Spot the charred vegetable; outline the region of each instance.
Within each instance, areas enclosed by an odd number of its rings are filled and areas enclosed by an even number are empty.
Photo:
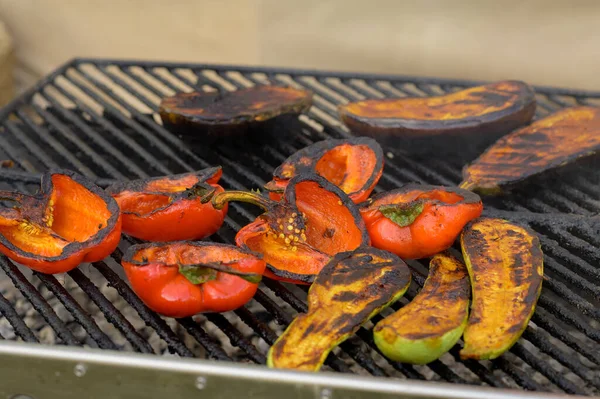
[[[467,323],[470,292],[470,287],[468,273],[464,264],[449,254],[437,254],[430,262],[429,275],[420,293],[408,304],[395,313],[381,320],[374,328],[374,341],[385,356],[393,360],[413,364],[425,364],[437,359],[451,348],[460,338]]]
[[[466,146],[482,147],[490,144],[499,137],[520,126],[527,124],[533,117],[536,106],[534,91],[527,84],[517,81],[503,81],[495,83],[471,88],[438,97],[391,98],[359,101],[340,106],[339,113],[342,120],[353,132],[382,139],[387,138],[392,142],[407,149],[411,152],[451,151],[464,151]],[[460,138],[460,146],[455,145]]]
[[[218,209],[230,201],[248,202],[262,207],[266,212],[253,222],[239,230],[236,236],[236,243],[240,246],[262,254],[268,265],[264,276],[276,279],[299,283],[309,284],[333,256],[340,252],[349,251],[369,243],[369,238],[362,219],[356,205],[336,186],[318,175],[298,175],[291,180],[285,190],[282,202],[276,202],[251,192],[226,191],[213,197],[213,205]]]
[[[40,193],[34,196],[15,192],[0,192],[0,200],[15,203],[13,208],[0,208],[0,252],[13,260],[39,272],[50,274],[66,272],[76,267],[83,262],[95,262],[103,259],[112,253],[120,241],[121,229],[121,218],[118,205],[108,194],[85,178],[73,172],[64,170],[53,170],[42,175]]]
[[[481,214],[483,207],[480,197],[469,191],[453,187],[447,187],[412,184],[408,184],[398,189],[376,195],[364,203],[360,205],[360,211],[366,225],[373,246],[390,251],[405,259],[415,259],[431,256],[444,250],[452,245],[460,233],[464,225]]]
[[[202,92],[180,93],[163,99],[160,104],[159,113],[165,127],[177,134],[190,135],[198,139],[213,139],[218,137],[244,133],[249,127],[263,122],[283,114],[297,114],[307,111],[312,103],[312,92],[288,87],[263,85],[226,93],[216,92]]]
[[[304,148],[292,155],[273,172],[273,180],[265,185],[271,199],[276,200],[280,199],[286,186],[291,178],[298,174],[307,173],[316,173],[339,187],[356,203],[366,200],[381,177],[384,162],[382,148],[375,140],[365,137],[341,140],[327,140],[319,142]]]
[[[216,232],[222,224],[227,211],[227,206],[220,210],[214,209],[210,201],[213,195],[225,191],[217,183],[223,173],[220,167],[214,167],[191,173],[117,183],[108,187],[107,191],[115,198],[121,209],[123,217],[123,232],[134,237],[149,241],[170,241],[200,239],[208,236]]]
[[[151,309],[163,315],[171,317],[187,317],[202,312],[222,312],[235,309],[243,305],[251,299],[255,293],[266,265],[264,261],[257,255],[231,245],[202,242],[174,242],[169,244],[151,243],[131,246],[126,252],[122,260],[122,264],[133,289],[143,302]]]
[[[410,271],[403,261],[391,253],[368,247],[362,247],[353,252],[341,253],[332,258],[315,280],[308,293],[308,312],[297,316],[268,352],[267,363],[270,367],[317,371],[322,365],[330,351],[337,345],[345,340],[365,322],[404,294],[410,283]]]
[[[472,290],[472,298],[471,313],[464,334],[465,345],[460,354],[463,359],[494,359],[501,355],[511,347],[521,336],[534,312],[541,289],[543,276],[543,256],[537,235],[530,229],[515,225],[501,219],[481,218],[470,223],[461,236],[461,244],[464,258],[470,275]]]
[[[561,110],[524,128],[518,130],[504,137],[499,140],[470,165],[464,168],[463,175],[464,181],[459,186],[485,194],[498,194],[520,182],[553,169],[560,168],[581,158],[597,154],[600,150],[600,108],[582,106]]]

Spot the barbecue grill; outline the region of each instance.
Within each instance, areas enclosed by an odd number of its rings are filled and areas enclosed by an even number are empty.
[[[545,280],[537,310],[521,339],[504,356],[492,361],[461,361],[458,356],[461,343],[439,360],[422,367],[385,360],[373,343],[369,322],[328,357],[324,371],[315,375],[262,368],[268,348],[298,312],[306,311],[306,289],[265,279],[252,302],[233,312],[178,319],[163,318],[148,309],[129,288],[119,265],[123,251],[136,240],[125,237],[110,258],[55,276],[33,273],[0,256],[0,355],[2,359],[0,393],[7,397],[92,397],[160,397],[189,394],[211,397],[384,398],[456,398],[553,397],[567,394],[592,395],[600,394],[600,172],[593,160],[557,175],[541,178],[501,199],[484,199],[487,214],[527,224],[539,233],[545,256]],[[37,190],[41,172],[54,167],[73,169],[105,186],[116,180],[186,172],[217,164],[224,168],[223,186],[243,190],[262,187],[273,171],[288,155],[315,141],[352,136],[336,117],[337,104],[367,98],[438,95],[468,87],[480,82],[246,67],[86,59],[75,59],[56,70],[1,111],[0,160],[8,160],[0,170],[0,189]],[[175,92],[197,90],[233,90],[259,84],[286,84],[315,91],[314,105],[306,115],[280,120],[267,127],[276,139],[252,138],[248,142],[208,146],[186,142],[162,127],[156,112],[160,99]],[[434,154],[419,158],[385,146],[386,167],[376,192],[391,189],[408,182],[449,185],[459,184],[464,157],[441,158]],[[558,109],[579,104],[600,105],[600,93],[537,87],[538,118]],[[211,240],[232,243],[236,231],[258,215],[256,209],[233,203],[223,227]],[[404,299],[372,321],[376,322],[414,297],[427,277],[427,262],[409,261],[414,280]]]

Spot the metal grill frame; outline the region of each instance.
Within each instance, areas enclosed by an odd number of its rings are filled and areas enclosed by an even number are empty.
[[[65,64],[0,111],[1,126],[41,165],[49,167],[55,163],[30,136],[40,140],[53,153],[84,174],[94,177],[98,174],[111,176],[97,179],[97,184],[104,185],[127,174],[138,177],[206,167],[209,163],[197,155],[152,120],[152,115],[139,112],[133,102],[81,68],[91,64],[116,85],[154,113],[157,107],[150,98],[161,96],[158,87],[129,68],[135,67],[164,87],[176,90],[183,86],[206,85],[222,90],[244,87],[242,82],[229,76],[235,72],[254,84],[266,83],[250,75],[263,74],[268,82],[277,81],[280,75],[290,77],[294,84],[303,85],[316,92],[315,105],[307,117],[322,127],[322,131],[311,129],[310,120],[304,127],[310,133],[294,135],[295,144],[281,143],[281,147],[263,149],[272,163],[281,161],[299,146],[320,139],[349,136],[341,126],[330,123],[335,114],[331,106],[343,98],[354,99],[402,93],[410,95],[432,95],[484,82],[270,68],[88,59],[76,59]],[[519,343],[511,350],[512,355],[549,380],[557,388],[569,393],[588,394],[600,388],[600,376],[578,358],[548,342],[551,336],[595,366],[600,365],[600,356],[597,351],[600,335],[590,324],[589,320],[600,320],[600,312],[590,296],[600,297],[600,273],[593,263],[600,258],[598,250],[590,252],[589,245],[600,246],[598,217],[600,188],[593,174],[560,184],[557,189],[543,191],[531,199],[521,197],[500,200],[500,205],[486,209],[486,215],[520,219],[542,233],[546,267],[552,277],[545,281],[540,306],[533,319],[537,328],[528,328],[522,339],[535,346],[536,354],[529,347]],[[411,181],[453,185],[458,178],[456,166],[437,159],[428,166],[397,154],[393,159],[386,159],[386,172],[381,182],[388,187]],[[148,310],[107,262],[97,262],[93,266],[175,353],[183,357],[192,357],[192,353],[161,317]],[[77,269],[67,274],[91,299],[110,323],[125,337],[135,352],[152,353],[153,349],[82,271]],[[69,345],[81,344],[18,267],[1,257],[0,266],[11,279],[14,285],[55,330],[62,343]],[[34,273],[44,286],[58,299],[99,348],[113,350],[118,348],[55,277]],[[511,387],[493,374],[494,368],[523,388],[542,391],[543,387],[509,360],[500,357],[490,368],[473,361],[460,363],[473,375],[486,384],[500,388]],[[600,100],[600,92],[537,87],[539,116],[570,104],[565,96],[581,105]],[[265,181],[255,171],[274,167],[261,159],[250,158],[259,165],[249,171],[223,148],[218,155],[233,174],[222,179],[228,188],[241,189],[259,186]],[[389,375],[362,347],[374,349],[369,330],[361,327],[356,338],[340,345],[345,356],[376,377]],[[234,346],[243,350],[251,361],[264,364],[264,355],[223,316],[216,314],[206,318],[223,332]],[[221,348],[192,318],[177,321],[216,360],[231,360]],[[18,165],[22,170],[0,170],[0,180],[22,189],[37,181],[41,168],[34,165]],[[11,324],[16,335],[26,342],[38,342],[36,334],[23,322],[8,300],[0,294],[0,312]],[[277,335],[245,307],[234,314],[270,345]],[[264,286],[299,313],[307,309],[304,301],[282,284],[266,280]],[[287,325],[293,317],[262,289],[254,299],[281,324]],[[468,383],[441,360],[427,366],[439,379],[463,384]],[[240,220],[252,219],[254,214],[235,203],[225,226],[232,230],[240,229]],[[550,356],[587,385],[586,391],[539,358],[540,353]],[[108,132],[125,146],[137,152],[138,160],[127,160],[111,142],[98,135],[98,129]],[[426,277],[426,267],[420,262],[410,262],[415,278],[407,297],[412,298]],[[389,361],[396,374],[424,381],[423,370]],[[332,354],[326,363],[333,369],[348,373],[350,367],[337,356]],[[0,137],[0,149],[8,155],[20,152],[6,138]],[[154,153],[121,131],[121,127],[129,129],[153,148]],[[122,170],[93,156],[100,152],[114,158],[122,165]],[[87,96],[102,106],[105,114],[98,114],[81,98]],[[58,96],[68,99],[81,114],[61,106]],[[57,81],[64,77],[82,95],[76,95]],[[173,71],[187,69],[193,71],[199,83]],[[96,89],[67,76],[74,70]],[[66,144],[79,148],[85,161],[69,153]],[[454,384],[452,389],[468,394],[475,388]],[[31,100],[40,95],[50,107],[46,109]],[[585,336],[583,341],[572,336],[568,329],[577,329]],[[44,124],[37,123],[25,110],[30,110],[44,120]],[[164,67],[179,83],[155,71]],[[166,157],[169,165],[159,162],[156,152]],[[218,233],[217,240],[231,241],[226,234]],[[216,77],[210,78],[200,72],[213,70]],[[122,252],[116,251],[112,258],[119,263]],[[329,78],[338,79],[342,86],[331,85]],[[117,67],[122,74],[110,73],[108,67]],[[385,89],[380,85],[381,81],[393,82]],[[449,355],[457,359],[457,347]],[[337,376],[349,382],[355,377]],[[51,86],[60,96],[47,92]],[[558,242],[567,242],[570,248],[564,248]],[[21,123],[8,118],[12,113]],[[422,383],[423,390],[432,384]],[[51,135],[62,135],[59,141]]]

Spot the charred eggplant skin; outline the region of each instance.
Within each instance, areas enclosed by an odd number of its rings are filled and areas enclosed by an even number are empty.
[[[566,168],[568,164],[573,164],[580,159],[589,157],[600,152],[600,108],[594,107],[582,106],[563,109],[501,138],[473,162],[463,168],[463,181],[460,186],[482,194],[491,195],[503,194],[534,177],[543,175]]]
[[[311,107],[313,93],[309,91],[280,86],[263,85],[226,93],[218,92],[201,92],[179,93],[163,99],[160,104],[159,113],[164,126],[175,134],[192,137],[200,141],[204,140],[209,141],[224,137],[243,135],[251,128],[256,127],[271,119],[286,114],[293,115],[303,113]]]
[[[502,219],[480,218],[468,224],[461,236],[461,245],[464,259],[470,276],[472,291],[471,313],[463,337],[465,344],[459,355],[464,359],[494,359],[506,352],[521,336],[534,312],[537,301],[541,291],[543,276],[543,256],[538,236],[531,229],[514,224]]]
[[[410,283],[411,275],[408,266],[395,254],[365,246],[350,252],[343,252],[336,255],[322,270],[308,292],[308,312],[297,316],[271,348],[267,357],[267,363],[269,367],[314,371],[319,370],[331,350],[351,335],[364,323],[383,309],[404,295]]]
[[[490,84],[468,88],[464,90],[436,97],[418,97],[368,100],[343,105],[339,107],[339,114],[342,121],[355,134],[364,135],[379,139],[386,144],[405,149],[411,153],[419,153],[436,151],[449,152],[463,152],[468,149],[481,150],[503,135],[530,122],[535,113],[536,103],[534,90],[522,81],[502,81]]]
[[[430,263],[429,274],[423,288],[411,302],[393,314],[383,319],[374,327],[373,334],[375,343],[385,356],[395,361],[413,364],[424,364],[429,363],[437,359],[455,345],[467,324],[470,293],[470,286],[467,268],[461,261],[446,253],[442,253],[433,257]]]

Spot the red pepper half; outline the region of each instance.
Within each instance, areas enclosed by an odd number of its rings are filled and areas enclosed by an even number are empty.
[[[131,236],[148,241],[172,241],[201,239],[215,233],[222,225],[227,212],[227,207],[219,210],[214,209],[210,202],[212,195],[224,191],[222,187],[217,184],[222,174],[221,167],[214,167],[190,173],[154,178],[136,180],[116,183],[106,189],[115,198],[121,209],[123,216],[123,232]]]
[[[225,312],[242,306],[254,296],[266,265],[264,260],[258,255],[231,245],[203,242],[173,242],[171,243],[148,243],[131,246],[123,256],[122,265],[133,289],[140,298],[150,309],[169,317],[186,317],[203,312]]]
[[[66,272],[76,267],[83,262],[95,262],[103,259],[112,253],[120,241],[121,227],[121,218],[118,206],[114,199],[86,178],[71,171],[61,170],[53,170],[42,175],[40,192],[35,196],[14,192],[0,192],[0,199],[16,203],[13,208],[0,208],[0,252],[13,260],[39,272],[50,274]]]
[[[296,175],[304,173],[316,173],[339,187],[357,204],[367,199],[379,180],[383,172],[384,160],[382,148],[374,139],[363,137],[349,139],[339,140],[332,139],[315,143],[298,151],[283,162],[273,173],[273,180],[265,185],[271,199],[279,201],[290,179]]]
[[[262,254],[267,264],[266,276],[274,279],[297,283],[310,284],[328,261],[337,253],[356,249],[361,245],[369,245],[369,239],[365,226],[357,207],[342,190],[323,178],[314,174],[295,176],[286,187],[283,200],[276,202],[251,192],[228,191],[214,196],[212,201],[215,207],[219,208],[229,201],[249,202],[262,207],[266,212],[253,222],[239,230],[236,236],[236,245]]]
[[[432,256],[450,247],[468,222],[480,216],[483,206],[479,196],[469,191],[453,187],[448,187],[412,184],[408,184],[398,189],[376,195],[361,205],[360,211],[367,227],[373,246],[390,251],[405,259],[416,259]]]

